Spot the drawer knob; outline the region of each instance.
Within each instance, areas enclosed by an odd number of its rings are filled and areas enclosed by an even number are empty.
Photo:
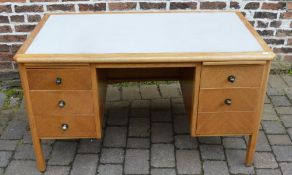
[[[62,83],[62,78],[58,77],[57,77],[55,82],[58,86],[59,85]]]
[[[231,76],[228,76],[228,80],[230,83],[234,83],[236,79],[237,78],[233,75],[229,75]]]
[[[69,126],[68,124],[62,124],[61,127],[62,130],[64,131],[68,130]]]
[[[65,103],[66,105],[65,101],[61,100],[58,102],[58,106],[61,108],[65,107]]]
[[[232,103],[231,99],[225,99],[224,103],[227,105],[231,105]]]

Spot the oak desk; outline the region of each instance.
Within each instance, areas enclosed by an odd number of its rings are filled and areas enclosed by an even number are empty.
[[[250,136],[246,159],[246,164],[251,166],[255,149],[268,76],[271,61],[275,56],[245,18],[238,12],[187,12],[147,13],[102,13],[80,14],[58,14],[46,15],[41,21],[15,56],[15,60],[19,63],[19,67],[23,89],[26,98],[29,120],[38,168],[41,172],[45,170],[45,163],[41,146],[41,139],[101,138],[103,109],[107,83],[120,81],[147,80],[176,80],[180,82],[186,108],[189,118],[191,136],[207,136],[246,135]]]

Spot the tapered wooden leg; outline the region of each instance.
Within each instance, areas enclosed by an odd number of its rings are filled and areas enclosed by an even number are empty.
[[[256,149],[256,145],[258,136],[258,133],[255,133],[251,135],[250,134],[249,139],[248,146],[246,154],[246,166],[251,166],[253,162],[254,154]]]
[[[37,163],[37,167],[39,171],[44,172],[46,168],[45,160],[42,147],[41,142],[42,141],[38,138],[34,138],[32,139],[34,148],[35,156]]]
[[[46,168],[45,161],[41,144],[41,140],[40,139],[37,135],[36,125],[35,121],[35,117],[33,115],[31,103],[30,98],[29,88],[27,75],[25,66],[23,64],[19,64],[20,77],[21,79],[26,105],[31,132],[35,155],[37,163],[37,167],[41,172],[45,171]]]

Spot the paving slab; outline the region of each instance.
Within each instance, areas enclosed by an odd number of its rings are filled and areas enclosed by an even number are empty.
[[[71,173],[69,174],[74,175],[95,175],[96,173],[97,164],[98,160],[98,155],[96,154],[77,154],[73,163]]]
[[[151,113],[151,121],[154,122],[171,122],[172,120],[171,112],[168,110],[152,110]]]
[[[101,153],[101,157],[100,162],[103,163],[123,163],[124,159],[124,149],[120,148],[103,148]]]
[[[159,92],[158,87],[157,85],[141,85],[140,90],[142,98],[143,99],[150,99],[159,98],[161,97]]]
[[[242,150],[226,150],[227,160],[229,167],[229,169],[230,173],[235,174],[255,174],[254,167],[246,167],[245,164],[245,155],[246,151]]]
[[[200,146],[201,155],[203,160],[225,160],[225,157],[223,147],[222,145],[200,145],[199,148]]]
[[[195,150],[177,150],[176,153],[177,169],[179,174],[201,174],[201,164],[199,152]]]
[[[127,144],[127,148],[138,148],[136,149],[140,148],[143,149],[143,148],[145,149],[150,148],[150,139],[148,138],[128,138]]]
[[[254,166],[257,168],[277,168],[278,166],[278,165],[275,158],[273,154],[268,152],[256,152],[254,159]]]
[[[177,149],[196,149],[198,147],[198,143],[197,138],[192,138],[191,136],[187,135],[176,135],[175,138],[175,145]]]
[[[206,161],[203,163],[204,175],[229,175],[227,163],[224,161]]]
[[[151,171],[151,175],[176,175],[176,173],[175,169],[171,169],[159,168],[152,168]]]
[[[271,145],[292,145],[292,142],[289,136],[287,135],[267,135],[269,141]]]
[[[175,167],[175,161],[174,146],[171,144],[152,144],[151,151],[151,165],[154,167]]]
[[[73,162],[73,161],[77,147],[77,143],[72,141],[57,141],[54,145],[52,153],[50,158],[48,162],[48,165],[68,165]]]
[[[126,146],[127,128],[125,127],[107,127],[105,131],[104,139],[103,144],[104,146],[109,147],[124,147]]]
[[[149,172],[149,159],[150,155],[149,154],[149,150],[128,149],[127,151],[126,149],[125,162],[125,166],[124,170],[125,174],[148,174]]]
[[[292,127],[292,115],[282,115],[280,116],[282,123],[283,121],[284,126],[287,127]]]
[[[257,175],[282,175],[281,171],[278,169],[257,169],[256,171]]]
[[[12,152],[6,151],[0,151],[0,167],[6,167],[8,165],[9,161],[10,160],[12,156]]]
[[[172,124],[170,123],[152,123],[151,132],[151,139],[152,143],[169,143],[173,142],[173,131]]]
[[[5,172],[5,175],[41,175],[41,174],[36,167],[36,163],[35,161],[25,160],[13,160],[8,166]]]
[[[68,166],[48,166],[46,169],[46,173],[45,171],[44,175],[69,175],[70,169],[70,167]]]
[[[225,148],[241,149],[246,149],[246,144],[243,138],[241,137],[231,137],[229,138],[223,138],[223,144]]]
[[[140,137],[145,137],[150,136],[150,122],[148,118],[131,118],[130,121],[129,126],[129,130],[128,134],[129,136]]]
[[[276,155],[276,159],[279,161],[292,161],[292,146],[273,146],[272,148],[275,155]]]
[[[123,174],[123,169],[122,165],[117,165],[105,164],[101,164],[98,169],[98,175],[119,175]]]
[[[292,163],[291,162],[289,163],[280,163],[280,166],[283,173],[283,175],[291,175],[292,173]]]
[[[99,153],[101,148],[101,141],[96,139],[81,139],[79,143],[78,153]]]

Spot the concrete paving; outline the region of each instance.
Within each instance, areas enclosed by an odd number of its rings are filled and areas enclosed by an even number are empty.
[[[131,84],[127,86],[110,85],[108,89],[106,109],[104,120],[104,135],[102,140],[79,139],[75,140],[49,140],[43,141],[44,152],[46,157],[47,169],[44,175],[65,175],[69,174],[80,175],[112,175],[141,174],[164,175],[187,174],[221,175],[236,174],[277,175],[292,175],[292,75],[271,75],[268,86],[258,143],[253,166],[247,168],[244,164],[247,140],[245,137],[212,137],[190,138],[189,133],[188,122],[178,82],[158,84]],[[5,110],[0,111],[0,174],[15,175],[33,175],[42,174],[37,171],[25,110],[21,109],[16,112]]]

